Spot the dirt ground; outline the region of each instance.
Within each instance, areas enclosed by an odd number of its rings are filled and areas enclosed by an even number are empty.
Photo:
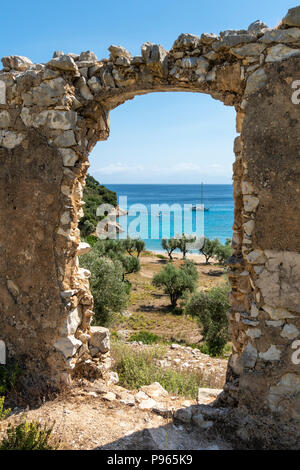
[[[115,331],[126,339],[131,333],[142,330],[146,330],[156,334],[167,340],[189,344],[195,344],[200,342],[202,338],[199,328],[195,319],[182,315],[175,315],[171,312],[169,297],[160,290],[152,285],[152,277],[164,267],[168,261],[168,256],[164,253],[153,253],[147,252],[147,255],[143,254],[140,256],[141,268],[140,272],[132,274],[127,277],[131,284],[130,302],[127,311],[123,315],[118,317],[112,327],[112,331]],[[207,266],[205,263],[205,256],[198,254],[187,254],[187,259],[192,260],[195,264],[199,275],[198,286],[197,290],[207,290],[211,288],[226,283],[226,278],[224,268],[215,263],[213,260]],[[174,261],[174,265],[178,267],[183,263],[181,254],[173,254]]]

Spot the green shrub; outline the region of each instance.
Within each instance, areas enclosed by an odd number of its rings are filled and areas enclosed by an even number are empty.
[[[226,283],[224,286],[212,288],[207,292],[202,291],[193,295],[188,302],[185,310],[187,314],[198,317],[199,326],[202,327],[202,332],[206,345],[208,353],[212,356],[221,355],[228,340],[228,323],[226,314],[229,308],[228,297],[229,287]]]
[[[186,255],[190,248],[189,246],[190,244],[195,242],[196,241],[196,237],[190,235],[186,235],[183,233],[180,238],[178,238],[176,239],[177,243],[177,248],[181,251],[183,255],[183,259],[187,258],[186,257]]]
[[[142,330],[137,333],[132,334],[129,339],[129,341],[140,341],[144,343],[142,344],[149,344],[158,343],[162,341],[161,337],[151,332]]]
[[[90,288],[94,298],[94,313],[95,311],[94,324],[107,325],[111,322],[114,313],[120,312],[126,308],[128,300],[128,285],[123,280],[123,267],[119,260],[114,261],[108,258],[98,256],[92,251],[80,257],[80,264],[91,271],[90,284]]]
[[[178,248],[178,240],[174,238],[167,239],[163,238],[161,241],[162,248],[165,250],[166,250],[170,260],[172,260],[173,259],[172,254],[174,250]]]
[[[103,217],[99,216],[96,214],[98,206],[102,204],[110,204],[114,207],[118,206],[117,205],[117,196],[115,192],[108,189],[102,185],[94,178],[91,175],[87,174],[84,191],[83,192],[83,201],[86,203],[83,207],[84,216],[80,220],[78,225],[81,233],[81,236],[84,237],[89,235],[95,231],[97,224]]]
[[[4,409],[4,405],[5,397],[1,397],[0,395],[0,421],[3,420],[10,414],[11,410],[12,409]]]
[[[216,248],[215,253],[215,257],[219,262],[220,263],[224,265],[226,261],[232,254],[231,239],[228,238],[225,243],[224,245],[219,244]]]
[[[12,362],[8,362],[8,363],[4,365],[0,365],[0,395],[4,395],[12,389],[13,389],[22,373],[22,371],[18,365],[17,363]]]
[[[7,436],[0,444],[0,450],[55,450],[59,447],[59,443],[53,441],[52,436],[53,427],[49,427],[46,425],[42,426],[38,421],[28,422],[23,420],[20,424],[13,426],[9,423],[7,430]]]
[[[199,252],[205,256],[206,264],[208,264],[210,259],[214,257],[216,253],[217,248],[221,245],[218,239],[216,238],[212,240],[211,240],[208,238],[204,238],[204,241],[202,246],[199,250]]]
[[[145,246],[146,246],[144,241],[139,239],[131,239],[129,235],[128,235],[126,239],[122,240],[123,245],[125,249],[129,255],[134,256],[134,252],[136,252],[137,256],[138,259],[141,253],[141,252],[145,250]]]
[[[112,343],[112,352],[115,362],[114,368],[118,373],[120,381],[120,385],[129,389],[137,389],[144,385],[149,385],[154,382],[159,382],[169,393],[179,395],[188,398],[196,398],[199,386],[204,386],[201,373],[198,371],[186,371],[174,370],[170,368],[164,369],[160,366],[155,364],[155,359],[161,359],[165,356],[166,349],[161,346],[150,347],[146,350],[138,351],[129,346],[118,343]]]
[[[196,268],[193,262],[189,261],[185,261],[184,265],[179,268],[175,267],[173,264],[169,263],[157,274],[154,277],[152,282],[155,287],[163,288],[164,292],[169,295],[171,303],[173,309],[175,309],[177,305],[177,302],[187,291],[192,292],[195,290],[196,284],[198,277],[198,273]]]

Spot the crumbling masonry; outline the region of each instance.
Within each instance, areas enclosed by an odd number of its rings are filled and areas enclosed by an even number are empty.
[[[277,29],[270,29],[258,21],[245,30],[200,35],[181,34],[169,52],[159,45],[143,43],[141,55],[134,57],[121,46],[110,46],[110,59],[98,60],[94,53],[87,51],[79,55],[58,53],[46,64],[33,64],[29,59],[19,56],[4,57],[0,80],[0,337],[5,343],[8,357],[15,358],[25,366],[27,375],[33,383],[69,381],[74,374],[97,373],[108,366],[105,354],[90,355],[90,326],[93,315],[93,302],[88,283],[89,271],[79,268],[78,255],[87,248],[80,243],[78,221],[82,215],[82,194],[88,165],[88,155],[96,143],[109,137],[109,111],[135,96],[152,92],[179,91],[205,93],[236,109],[238,136],[235,141],[234,186],[235,213],[233,243],[234,253],[230,261],[231,311],[228,316],[233,347],[221,402],[228,407],[236,407],[249,413],[269,417],[273,423],[290,422],[299,430],[300,410],[300,100],[299,86],[300,74],[300,6],[289,12]]]

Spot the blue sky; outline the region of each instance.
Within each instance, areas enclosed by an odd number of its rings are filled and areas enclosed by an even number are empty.
[[[202,1],[156,0],[148,1],[126,0],[102,1],[54,0],[50,2],[17,0],[13,2],[1,2],[0,57],[13,54],[25,55],[35,62],[46,62],[51,58],[54,50],[79,53],[91,49],[99,58],[108,57],[107,47],[111,44],[120,44],[130,50],[133,55],[140,54],[140,46],[147,41],[161,44],[168,50],[180,33],[187,32],[199,35],[203,32],[218,33],[223,30],[247,28],[251,22],[260,19],[270,26],[275,26],[286,13],[288,9],[297,5],[296,1],[280,0],[218,0]],[[138,97],[124,104],[111,112],[111,136],[107,142],[99,142],[92,152],[90,172],[103,183],[213,183],[230,183],[233,158],[232,146],[235,133],[235,111],[206,95],[187,93],[155,93]]]

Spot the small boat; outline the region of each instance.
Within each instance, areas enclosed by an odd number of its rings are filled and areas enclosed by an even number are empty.
[[[209,211],[209,208],[207,207],[205,207],[205,205],[203,201],[203,183],[201,183],[201,203],[199,205],[195,204],[194,203],[191,209],[193,211]]]

